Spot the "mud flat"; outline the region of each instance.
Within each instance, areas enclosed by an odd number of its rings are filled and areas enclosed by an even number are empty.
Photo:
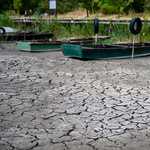
[[[132,59],[93,60],[83,60],[66,57],[60,52],[47,52],[37,53],[23,52],[19,51],[15,43],[0,44],[0,149],[3,150],[53,150],[136,150],[150,150],[150,57],[144,57]]]

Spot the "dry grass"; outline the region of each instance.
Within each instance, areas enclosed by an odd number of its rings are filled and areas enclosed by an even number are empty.
[[[115,19],[119,20],[130,20],[134,17],[136,16],[137,17],[141,18],[141,20],[145,19],[142,17],[148,18],[146,19],[150,20],[150,15],[147,13],[128,13],[131,15],[121,15],[119,19],[118,19],[118,15],[105,15],[101,13],[91,14],[90,13],[88,18],[87,17],[86,10],[84,9],[80,9],[82,8],[79,9],[72,12],[67,13],[62,15],[63,14],[59,14],[57,15],[57,19],[90,19],[98,18],[100,20],[117,20]],[[18,16],[15,15],[11,17],[13,18],[17,18],[21,19],[26,18],[23,16]],[[47,16],[43,17],[45,16],[41,17],[44,19],[48,19],[49,18],[48,14]],[[34,19],[34,16],[29,16],[31,17],[30,18]],[[49,16],[54,18],[54,15],[52,16],[53,15]],[[25,17],[27,18],[29,18],[29,17]]]
[[[81,9],[71,12],[70,12],[66,14],[62,15],[58,15],[58,19],[73,19],[71,18],[75,19],[89,19],[98,18],[100,20],[114,20],[118,19],[116,20],[130,20],[134,17],[136,16],[137,17],[141,18],[143,21],[143,17],[146,17],[149,21],[150,19],[150,15],[147,13],[130,13],[130,15],[121,15],[119,18],[119,19],[118,18],[118,15],[105,15],[101,13],[91,14],[90,13],[88,18],[87,17],[86,11],[80,8]]]

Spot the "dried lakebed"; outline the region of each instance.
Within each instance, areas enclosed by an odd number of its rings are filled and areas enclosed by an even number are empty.
[[[150,150],[150,57],[144,57],[132,59],[93,60],[88,61],[66,57],[60,52],[52,52],[32,53],[19,51],[15,43],[0,45],[0,150],[51,150],[111,150]]]

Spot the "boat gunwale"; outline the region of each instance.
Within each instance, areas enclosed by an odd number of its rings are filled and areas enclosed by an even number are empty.
[[[81,45],[82,50],[85,51],[106,51],[121,50],[131,50],[133,49],[133,45],[128,46],[128,44],[108,44],[106,45]],[[150,47],[150,41],[149,43],[147,42],[142,42],[140,43],[135,43],[134,47],[135,51],[137,49],[145,49],[150,48]],[[144,44],[149,44],[149,45],[145,46],[141,45]]]
[[[90,43],[95,41],[93,40],[89,40],[85,41],[65,41],[59,42],[61,41],[55,42],[57,41],[51,42],[31,42],[30,45],[55,45],[68,44],[75,44],[86,43]]]
[[[30,43],[30,45],[56,45],[69,44],[73,44],[88,43],[95,42],[95,41],[94,37],[89,37],[91,38],[83,38],[75,39],[71,39],[67,41],[67,40],[53,41],[41,42],[37,42],[35,41]],[[99,36],[98,39],[100,41],[107,39],[111,38],[109,37],[111,36]]]

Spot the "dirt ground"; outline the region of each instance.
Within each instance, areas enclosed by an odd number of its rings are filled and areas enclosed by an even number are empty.
[[[42,52],[34,53],[19,51],[15,43],[0,44],[0,150],[74,150],[150,150],[150,56],[131,59],[90,60],[82,60],[64,56],[61,51],[53,52]]]

